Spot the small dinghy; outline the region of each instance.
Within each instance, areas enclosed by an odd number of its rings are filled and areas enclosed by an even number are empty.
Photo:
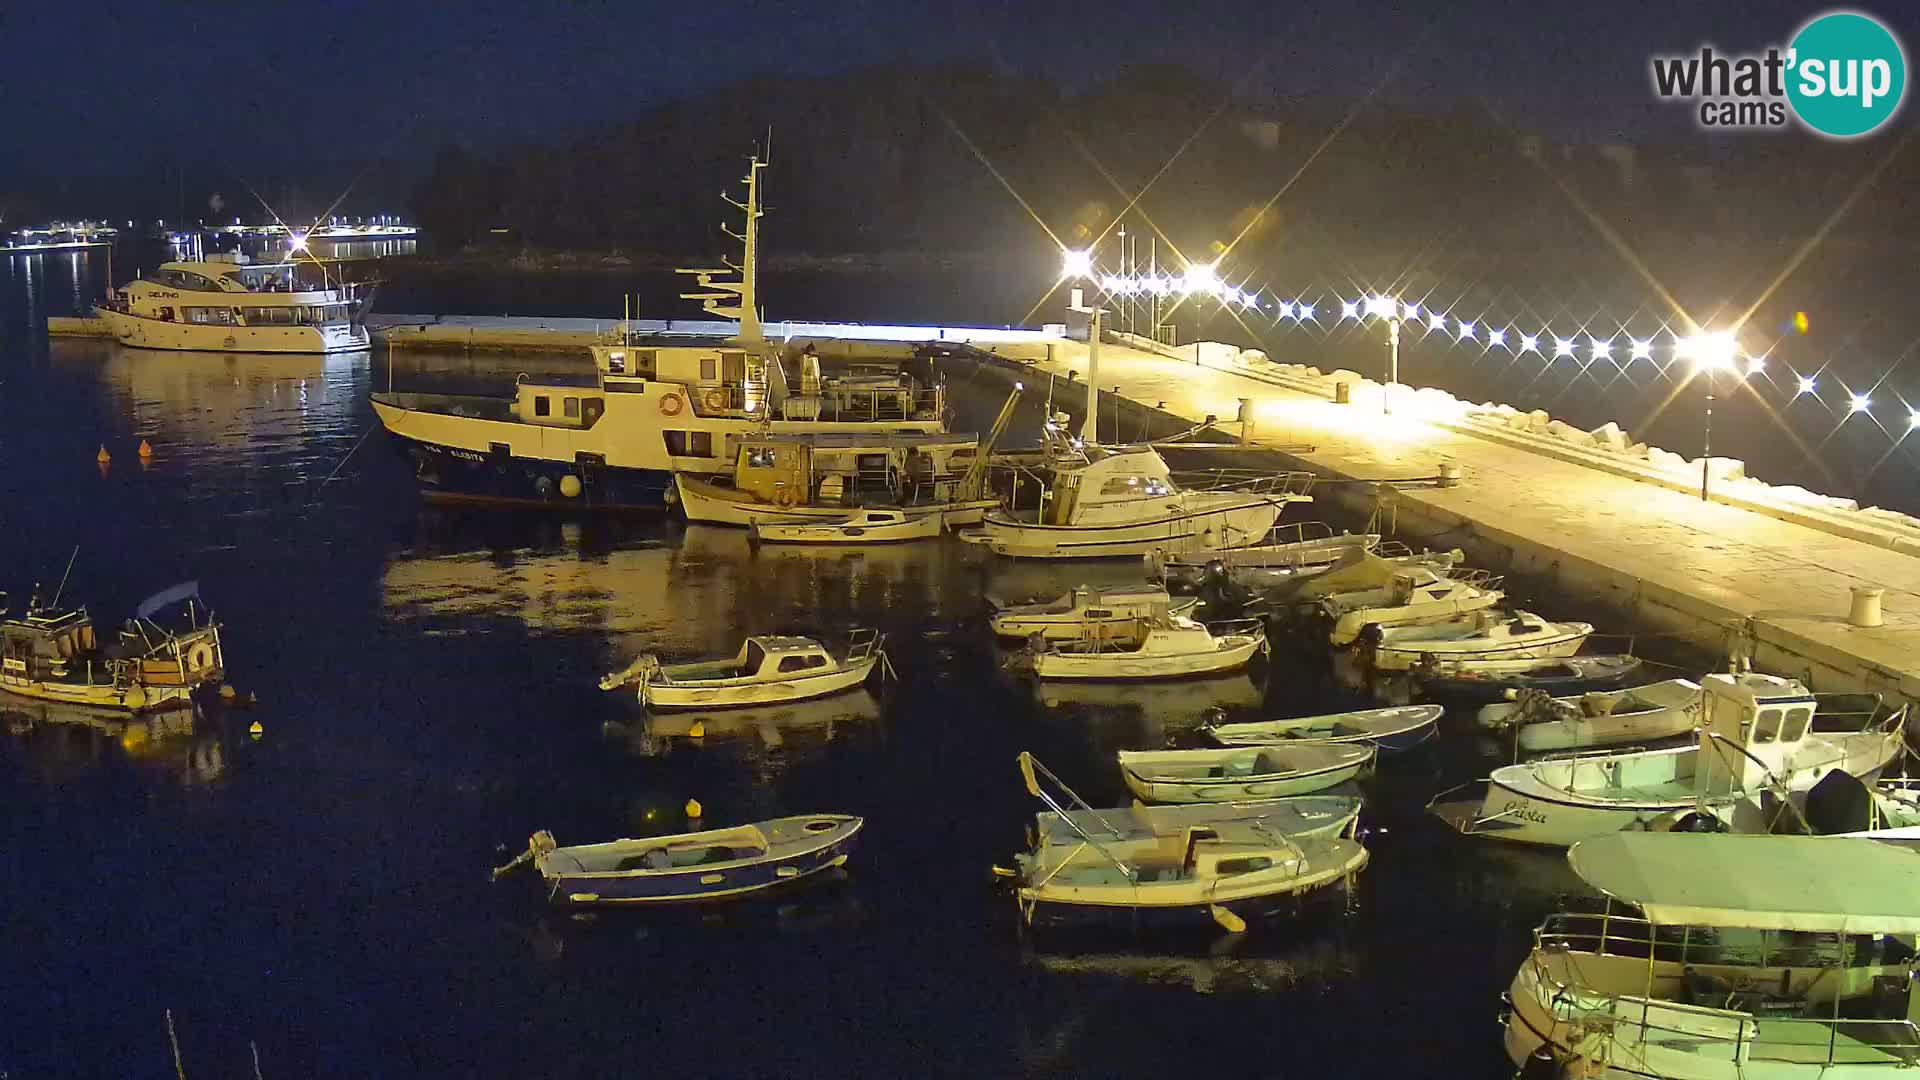
[[[1036,641],[1025,657],[1035,674],[1041,679],[1168,679],[1233,671],[1245,666],[1254,654],[1268,649],[1264,626],[1257,620],[1240,620],[1219,636],[1199,623],[1183,617],[1170,615],[1147,620],[1137,634],[1073,641]]]
[[[1375,671],[1405,671],[1430,656],[1438,660],[1461,659],[1553,658],[1573,655],[1593,632],[1593,625],[1583,622],[1553,623],[1526,611],[1503,612],[1490,609],[1440,623],[1370,628],[1360,639]]]
[[[1213,803],[1312,794],[1354,778],[1375,760],[1376,747],[1366,743],[1301,743],[1296,745],[1184,750],[1120,751],[1116,757],[1129,790],[1145,801],[1167,803]]]
[[[1187,616],[1200,604],[1198,598],[1173,599],[1163,588],[1097,589],[1082,585],[1055,599],[1040,603],[1006,604],[989,595],[988,601],[995,608],[989,623],[997,637],[1025,639],[1038,632],[1050,640],[1078,640],[1098,636],[1123,636],[1137,631],[1139,621],[1160,614]]]
[[[1407,750],[1432,738],[1445,708],[1438,705],[1417,705],[1353,711],[1291,719],[1225,724],[1204,728],[1208,736],[1224,746],[1252,746],[1300,743],[1369,743],[1386,752]]]
[[[527,852],[494,872],[495,879],[529,860],[541,872],[553,902],[577,905],[658,904],[709,901],[740,896],[797,883],[846,862],[864,819],[847,815],[821,814],[780,818],[732,828],[559,848],[549,832],[534,833]]]
[[[876,666],[885,663],[884,636],[871,629],[853,630],[845,651],[835,654],[810,637],[760,636],[748,637],[737,654],[730,659],[663,665],[654,654],[644,654],[623,670],[603,676],[599,685],[605,691],[636,684],[639,700],[650,709],[709,708],[776,704],[821,697],[863,685]]]
[[[1170,554],[1156,549],[1143,556],[1149,579],[1162,581],[1168,589],[1194,593],[1210,578],[1222,578],[1255,591],[1279,590],[1378,548],[1381,539],[1378,534],[1334,534],[1329,526],[1319,523],[1302,523],[1274,530],[1274,534],[1295,537],[1287,541],[1242,548],[1202,549]]]
[[[1052,810],[1037,816],[1031,850],[1018,856],[1014,869],[995,869],[998,875],[1012,880],[1022,916],[1027,923],[1109,918],[1137,927],[1144,915],[1156,921],[1213,923],[1235,934],[1247,930],[1249,920],[1296,908],[1305,898],[1349,883],[1365,865],[1369,853],[1351,834],[1360,800],[1331,797],[1251,804],[1096,811],[1024,752],[1018,760],[1029,791]],[[1065,799],[1057,798],[1039,784],[1042,775]]]
[[[1674,679],[1623,690],[1590,692],[1577,696],[1554,698],[1539,690],[1521,690],[1514,701],[1485,705],[1476,716],[1480,727],[1498,731],[1516,727],[1519,749],[1529,752],[1569,750],[1643,742],[1688,734],[1699,725],[1704,705],[1701,685],[1690,680]]]
[[[865,544],[910,541],[937,537],[943,529],[943,515],[937,510],[909,514],[899,510],[863,510],[842,518],[814,521],[787,522],[757,521],[748,526],[750,539],[766,543],[825,544]]]
[[[1492,702],[1505,699],[1509,690],[1537,689],[1556,697],[1617,688],[1637,677],[1642,667],[1642,659],[1629,655],[1615,654],[1555,658],[1491,659],[1435,659],[1415,665],[1409,672],[1426,700],[1466,704]]]
[[[1499,578],[1481,571],[1455,570],[1442,574],[1422,566],[1396,571],[1387,586],[1331,595],[1319,601],[1318,610],[1328,628],[1329,644],[1338,647],[1354,644],[1368,627],[1410,626],[1449,622],[1467,614],[1494,607],[1504,598]]]

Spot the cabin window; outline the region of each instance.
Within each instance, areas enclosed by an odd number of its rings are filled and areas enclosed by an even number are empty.
[[[1752,741],[1756,744],[1765,744],[1774,742],[1780,734],[1781,709],[1766,709],[1759,712]]]
[[[608,370],[610,374],[624,374],[626,369],[626,356],[624,352],[611,352],[607,354]]]
[[[1112,617],[1112,611],[1103,609],[1089,609],[1084,612],[1084,617],[1090,619],[1103,619]]]
[[[1145,497],[1156,497],[1172,494],[1172,489],[1168,484],[1157,478],[1145,478],[1136,476],[1114,478],[1105,482],[1101,490],[1102,495],[1129,495]]]
[[[578,419],[580,415],[580,399],[576,397],[565,397],[563,401],[563,416],[570,419]]]
[[[582,418],[584,427],[592,427],[604,413],[604,399],[599,397],[586,397],[581,400]]]
[[[776,464],[777,458],[776,450],[770,448],[748,448],[746,452],[746,463],[749,468],[771,468]]]
[[[804,670],[811,666],[808,662],[808,657],[795,655],[781,658],[777,670],[782,673]]]
[[[534,399],[534,415],[538,417],[551,416],[551,406],[550,399],[546,396],[536,396]]]
[[[758,642],[748,642],[743,670],[747,674],[757,673],[763,665],[765,660],[765,651]]]
[[[718,382],[718,359],[713,357],[701,358],[700,364],[701,370],[701,382]]]
[[[818,655],[811,655],[806,658],[806,666],[809,668],[817,668],[826,666],[826,658]]]
[[[871,515],[871,520],[877,523],[886,522],[890,522],[900,520],[899,515],[890,513],[875,513]]]
[[[668,430],[662,433],[667,453],[672,456],[695,457],[714,457],[711,432],[701,431]]]
[[[1272,867],[1271,857],[1259,856],[1225,859],[1219,860],[1216,865],[1216,872],[1220,877],[1266,870]]]
[[[1787,710],[1781,729],[1780,738],[1782,742],[1798,742],[1805,736],[1812,717],[1812,709],[1805,706],[1797,706]]]

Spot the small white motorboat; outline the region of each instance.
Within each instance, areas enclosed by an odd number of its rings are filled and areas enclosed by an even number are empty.
[[[530,860],[546,882],[553,902],[577,905],[655,904],[719,900],[794,884],[816,874],[845,864],[864,819],[836,814],[817,814],[776,819],[724,829],[559,848],[545,830],[533,835],[527,852],[494,872],[496,878]]]
[[[1286,541],[1239,548],[1201,549],[1172,554],[1155,549],[1143,556],[1149,579],[1163,582],[1169,588],[1193,593],[1212,575],[1219,575],[1241,586],[1262,591],[1280,589],[1313,576],[1377,548],[1381,539],[1377,534],[1336,534],[1322,523],[1301,523],[1275,529],[1273,535],[1292,537]]]
[[[1012,879],[1025,922],[1107,916],[1137,927],[1143,915],[1165,916],[1169,921],[1211,921],[1232,933],[1246,931],[1249,919],[1278,913],[1313,894],[1349,883],[1367,862],[1367,850],[1350,835],[1360,807],[1357,797],[1327,797],[1232,805],[1094,810],[1024,752],[1019,760],[1029,791],[1053,810],[1037,816],[1031,850],[1017,857],[1015,869],[996,869],[997,874]],[[1040,787],[1036,770],[1068,797],[1065,803]]]
[[[1303,743],[1296,745],[1183,750],[1121,751],[1116,755],[1127,787],[1144,801],[1168,803],[1225,802],[1311,794],[1352,779],[1373,762],[1377,749],[1370,743]]]
[[[942,513],[937,510],[912,513],[896,509],[869,509],[852,512],[843,517],[825,520],[788,522],[756,521],[749,525],[749,538],[766,543],[833,544],[864,544],[909,541],[937,537],[943,529]]]
[[[1755,673],[1715,674],[1704,677],[1705,706],[1696,743],[1672,748],[1556,756],[1494,769],[1482,797],[1447,801],[1445,792],[1431,803],[1428,810],[1463,832],[1528,843],[1565,846],[1609,832],[1646,827],[1678,811],[1726,805],[1768,788],[1791,795],[1809,788],[1835,769],[1863,779],[1873,777],[1902,752],[1904,709],[1885,716],[1871,713],[1863,730],[1848,732],[1811,730],[1820,701],[1797,680]]]
[[[1593,625],[1583,622],[1553,623],[1525,611],[1504,612],[1486,609],[1440,623],[1381,626],[1362,635],[1361,641],[1376,671],[1405,671],[1430,658],[1437,660],[1496,658],[1506,659],[1563,657],[1573,655],[1593,632]]]
[[[1234,671],[1246,665],[1254,654],[1269,648],[1263,625],[1257,620],[1241,620],[1219,636],[1203,625],[1185,617],[1169,615],[1143,621],[1140,631],[1106,638],[1065,641],[1039,641],[1026,654],[1033,671],[1040,679],[1167,679]]]
[[[991,596],[986,599],[996,608],[989,621],[997,637],[1026,639],[1037,632],[1049,640],[1076,640],[1098,636],[1121,636],[1137,632],[1140,621],[1161,614],[1188,615],[1200,604],[1197,598],[1172,599],[1165,589],[1149,587],[1098,589],[1082,585],[1055,599],[1040,603],[1005,604]]]
[[[1353,644],[1368,626],[1390,627],[1447,622],[1469,613],[1495,607],[1503,597],[1498,578],[1480,571],[1455,570],[1443,575],[1423,566],[1394,572],[1389,586],[1327,596],[1319,602],[1319,611],[1328,623],[1329,642],[1337,647]]]
[[[600,685],[604,691],[637,684],[639,700],[649,708],[707,708],[777,704],[825,696],[860,686],[885,659],[882,636],[872,629],[854,630],[844,651],[835,655],[814,639],[802,637],[756,636],[747,638],[736,655],[727,659],[663,665],[654,654],[644,654],[624,669],[601,678]]]
[[[1211,725],[1204,729],[1210,738],[1225,746],[1253,746],[1304,743],[1369,743],[1388,753],[1410,749],[1432,738],[1445,708],[1439,705],[1416,705],[1353,711],[1289,719]]]
[[[1674,679],[1622,690],[1592,692],[1557,699],[1537,690],[1520,690],[1514,700],[1485,705],[1476,716],[1480,726],[1492,730],[1516,728],[1519,748],[1532,753],[1644,742],[1687,734],[1699,725],[1704,705],[1701,685],[1687,679]]]

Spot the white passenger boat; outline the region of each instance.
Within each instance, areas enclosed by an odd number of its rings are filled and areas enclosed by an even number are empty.
[[[896,509],[867,509],[844,514],[837,519],[791,522],[764,521],[750,526],[750,537],[763,543],[826,544],[867,544],[911,541],[938,537],[943,529],[941,513],[937,510],[914,513]]]
[[[111,301],[93,310],[122,345],[154,349],[256,353],[332,353],[368,349],[369,339],[365,327],[354,320],[356,304],[347,287],[314,289],[295,284],[296,267],[290,264],[252,264],[240,255],[213,255],[204,261],[169,262],[124,286]]]
[[[1672,679],[1627,689],[1590,692],[1575,696],[1554,698],[1538,690],[1521,691],[1513,701],[1484,705],[1476,716],[1480,726],[1492,730],[1518,729],[1518,746],[1529,753],[1647,742],[1687,734],[1699,724],[1704,706],[1702,686],[1688,679]]]
[[[1185,617],[1168,615],[1142,620],[1136,632],[1115,628],[1113,636],[1063,641],[1045,641],[1043,650],[1029,650],[1028,661],[1040,679],[1166,679],[1233,671],[1245,666],[1254,654],[1269,648],[1264,628],[1257,620],[1243,620],[1218,636],[1203,625]]]
[[[1387,753],[1410,749],[1432,738],[1445,708],[1438,705],[1414,705],[1343,712],[1298,718],[1210,725],[1205,730],[1209,737],[1224,746],[1289,745],[1303,742],[1322,743],[1368,743]]]
[[[1093,637],[1127,636],[1138,632],[1141,621],[1165,614],[1189,616],[1199,604],[1198,598],[1173,599],[1165,589],[1148,587],[1099,589],[1081,585],[1048,602],[1008,604],[992,596],[986,597],[994,609],[989,622],[998,637],[1026,639],[1037,632],[1049,640],[1076,640]]]
[[[600,687],[606,691],[636,684],[639,700],[650,709],[727,707],[775,704],[825,696],[861,686],[879,663],[884,663],[883,636],[872,630],[855,630],[844,652],[832,653],[814,639],[802,637],[749,636],[733,658],[677,664],[662,664],[654,654],[643,654],[624,669],[601,678]]]
[[[1127,926],[1140,927],[1142,920],[1212,922],[1234,934],[1248,929],[1249,920],[1297,908],[1302,899],[1349,884],[1367,862],[1367,850],[1350,835],[1360,805],[1356,798],[1325,798],[1242,805],[1095,811],[1023,752],[1020,763],[1029,791],[1053,810],[1038,816],[1032,849],[1016,858],[1016,868],[995,871],[1015,882],[1015,894],[1025,922],[1114,917]],[[1065,803],[1040,786],[1036,771],[1068,797]]]
[[[1463,832],[1519,842],[1562,846],[1621,829],[1640,828],[1675,811],[1756,796],[1763,787],[1790,792],[1808,789],[1832,770],[1870,779],[1902,752],[1904,711],[1874,720],[1863,731],[1811,731],[1819,700],[1797,681],[1769,675],[1716,673],[1702,679],[1705,707],[1696,744],[1674,748],[1554,757],[1495,769],[1482,799],[1444,802],[1438,797],[1429,809]]]
[[[1528,1076],[1657,1077],[1673,1080],[1798,1080],[1908,1076],[1920,1060],[1920,981],[1914,947],[1920,925],[1920,854],[1913,847],[1857,838],[1750,837],[1628,833],[1585,840],[1568,853],[1573,871],[1606,901],[1553,915],[1541,925],[1506,994],[1505,1049]]]
[[[1447,622],[1463,615],[1492,608],[1505,596],[1499,589],[1500,578],[1477,571],[1452,571],[1444,575],[1424,567],[1395,571],[1388,586],[1330,595],[1319,602],[1319,611],[1328,625],[1329,642],[1336,647],[1354,644],[1368,626],[1391,627]]]
[[[1026,519],[1001,510],[986,513],[981,529],[961,536],[987,546],[1000,555],[1025,558],[1074,558],[1140,556],[1156,550],[1173,555],[1195,549],[1227,548],[1256,543],[1270,531],[1287,504],[1310,501],[1311,474],[1277,476],[1250,489],[1186,490],[1175,483],[1163,458],[1150,446],[1087,448],[1074,459],[1055,462],[1051,484],[1038,515]]]
[[[591,385],[523,380],[509,398],[390,392],[372,394],[374,414],[412,460],[422,494],[432,499],[558,509],[663,510],[677,503],[676,472],[715,477],[735,470],[735,440],[838,432],[860,436],[944,433],[945,392],[931,361],[921,355],[895,360],[866,359],[831,372],[811,348],[767,341],[760,319],[756,290],[760,160],[750,166],[740,269],[689,270],[708,291],[684,295],[704,302],[707,312],[739,321],[736,335],[626,334],[590,349],[596,375]]]
[[[1241,801],[1316,793],[1352,779],[1373,762],[1377,750],[1371,743],[1306,743],[1291,745],[1184,750],[1120,751],[1117,756],[1125,784],[1141,799],[1152,802],[1175,803]]]
[[[1361,642],[1375,671],[1405,671],[1426,660],[1550,658],[1572,656],[1593,632],[1593,624],[1582,622],[1551,622],[1526,611],[1505,612],[1488,608],[1442,622],[1386,625],[1362,635]]]
[[[933,513],[947,527],[978,523],[1000,501],[984,496],[986,445],[974,434],[864,432],[860,433],[752,434],[730,437],[734,464],[730,474],[705,475],[683,472],[674,477],[680,505],[689,522],[745,526],[771,522],[785,524],[836,520],[859,508],[897,509],[916,514]]]

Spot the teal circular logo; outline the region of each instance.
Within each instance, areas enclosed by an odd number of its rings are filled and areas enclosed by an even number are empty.
[[[1799,119],[1816,132],[1834,138],[1850,138],[1873,132],[1893,117],[1904,99],[1906,64],[1903,46],[1878,20],[1853,12],[1832,12],[1813,19],[1800,30],[1789,46],[1787,97]]]

